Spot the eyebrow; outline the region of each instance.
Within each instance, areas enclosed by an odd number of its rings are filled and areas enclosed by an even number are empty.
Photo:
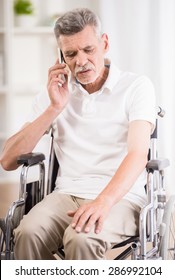
[[[89,49],[94,48],[94,45],[90,45],[83,48],[84,49]]]
[[[70,51],[65,51],[65,55],[71,55],[75,53],[77,53],[77,51],[75,50],[68,50]]]
[[[77,50],[67,50],[66,52],[65,50],[65,55],[69,55],[72,54],[77,53]],[[94,45],[90,45],[86,46],[84,48],[80,48],[80,50],[86,50],[94,48]]]

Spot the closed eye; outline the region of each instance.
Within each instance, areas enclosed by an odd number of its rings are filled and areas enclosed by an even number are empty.
[[[74,58],[72,57],[76,56],[77,52],[67,52],[66,54],[65,52],[65,57],[70,58]]]
[[[91,47],[92,48],[87,47],[89,48],[85,48],[84,51],[85,53],[89,54],[93,54],[95,50],[96,49]]]

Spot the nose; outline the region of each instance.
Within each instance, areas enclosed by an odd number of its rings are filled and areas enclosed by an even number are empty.
[[[78,52],[78,53],[76,57],[76,65],[79,66],[84,66],[88,61],[86,53],[85,53],[82,51]]]

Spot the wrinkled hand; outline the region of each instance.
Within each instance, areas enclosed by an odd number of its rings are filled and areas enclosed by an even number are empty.
[[[83,230],[87,234],[95,224],[95,228],[94,232],[98,234],[102,229],[104,221],[107,216],[109,212],[111,207],[107,201],[96,198],[94,201],[88,203],[81,206],[75,211],[68,211],[68,215],[72,217],[73,217],[71,226],[79,233]]]
[[[68,72],[66,68],[66,63],[60,64],[58,60],[57,60],[54,66],[51,67],[48,72],[48,80],[47,87],[51,104],[54,108],[60,111],[65,107],[69,99],[68,80]],[[62,74],[63,76],[64,74],[64,80],[63,78]]]

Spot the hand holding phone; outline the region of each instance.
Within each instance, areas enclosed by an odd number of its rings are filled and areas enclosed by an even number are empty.
[[[70,95],[68,85],[68,79],[69,71],[67,67],[67,64],[64,62],[62,56],[61,58],[60,50],[58,50],[59,61],[58,59],[57,59],[54,65],[49,68],[48,73],[48,79],[47,88],[49,97],[51,104],[51,106],[57,109],[58,113],[59,114],[67,104],[69,100]],[[60,63],[62,62],[63,64]]]

